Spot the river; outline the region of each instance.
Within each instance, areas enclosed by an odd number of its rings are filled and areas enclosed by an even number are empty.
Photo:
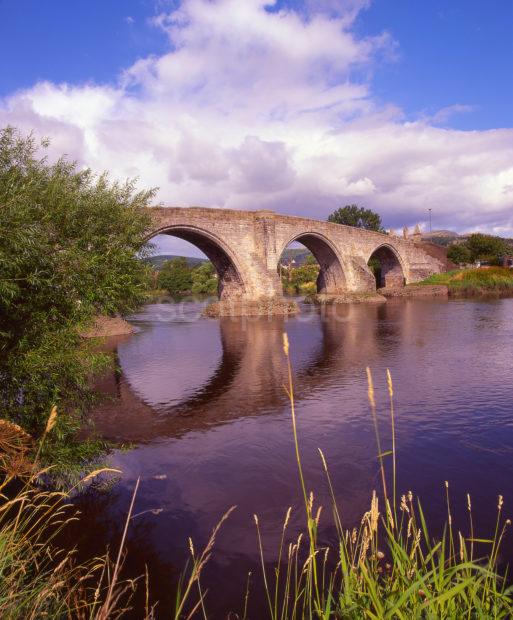
[[[383,449],[391,447],[386,371],[389,367],[394,383],[397,435],[398,489],[418,493],[432,526],[440,526],[446,514],[444,481],[449,481],[455,522],[467,532],[466,492],[471,493],[477,532],[485,538],[493,527],[498,494],[505,495],[505,512],[513,515],[513,299],[485,300],[399,300],[379,305],[343,305],[320,312],[306,305],[296,318],[241,318],[207,319],[200,316],[204,301],[148,305],[129,319],[138,332],[115,342],[119,372],[105,377],[99,387],[110,396],[93,412],[97,430],[107,439],[131,444],[131,449],[114,450],[108,462],[123,472],[120,480],[108,494],[87,494],[80,502],[89,525],[79,536],[79,545],[93,553],[107,543],[116,548],[137,477],[141,479],[128,539],[127,573],[141,573],[149,566],[152,600],[160,600],[156,617],[170,617],[176,580],[187,559],[189,536],[197,549],[206,543],[211,529],[230,506],[237,506],[217,537],[214,552],[203,577],[207,608],[213,618],[225,618],[228,611],[241,612],[248,571],[252,571],[250,605],[254,618],[263,617],[254,515],[258,513],[267,561],[275,559],[284,513],[293,505],[290,538],[305,526],[292,435],[290,406],[283,387],[285,377],[282,332],[288,332],[293,368],[300,444],[307,485],[326,508],[321,520],[321,539],[328,541],[334,537],[326,485],[317,448],[321,448],[326,456],[346,527],[354,526],[368,507],[372,490],[379,488],[376,441],[367,397],[366,366],[370,367],[374,378]],[[513,546],[508,538],[505,551],[510,552]]]

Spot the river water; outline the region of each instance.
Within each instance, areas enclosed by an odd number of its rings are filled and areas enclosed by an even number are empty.
[[[138,333],[115,341],[119,371],[104,378],[99,388],[110,396],[93,412],[97,430],[108,440],[132,444],[132,449],[113,451],[109,463],[124,473],[109,494],[88,494],[80,503],[90,526],[79,535],[80,546],[92,553],[109,543],[115,550],[137,477],[141,480],[129,533],[126,573],[141,573],[149,566],[151,600],[160,600],[156,617],[170,617],[177,577],[188,557],[188,537],[198,549],[205,544],[213,526],[230,506],[237,506],[219,534],[202,582],[211,618],[225,618],[228,611],[241,612],[248,571],[252,571],[250,605],[254,619],[263,616],[254,515],[259,515],[267,561],[275,559],[284,513],[292,505],[291,540],[304,526],[288,399],[284,391],[285,368],[281,333],[289,334],[302,458],[307,484],[326,509],[321,521],[321,538],[328,542],[333,536],[327,489],[317,448],[325,453],[346,526],[354,526],[368,507],[372,490],[379,488],[375,436],[367,398],[366,366],[370,367],[374,378],[383,449],[391,447],[386,369],[390,369],[394,383],[397,435],[398,488],[419,495],[432,526],[442,524],[446,514],[444,481],[449,481],[455,520],[466,534],[466,492],[471,494],[478,535],[488,537],[494,523],[498,493],[505,496],[505,512],[513,515],[513,300],[402,300],[380,305],[344,305],[321,312],[305,305],[295,318],[200,318],[203,301],[148,305],[130,319]],[[504,548],[506,557],[513,549],[510,536]]]

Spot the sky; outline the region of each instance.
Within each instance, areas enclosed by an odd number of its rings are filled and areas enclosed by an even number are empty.
[[[0,0],[0,127],[9,124],[51,139],[51,156],[64,154],[97,171],[109,170],[113,178],[138,177],[140,187],[159,187],[157,200],[165,205],[260,209],[324,219],[336,208],[352,202],[379,212],[386,228],[420,225],[427,229],[428,209],[432,209],[433,228],[466,232],[476,230],[513,237],[513,0],[181,0]],[[180,243],[170,240],[162,249],[180,252]]]

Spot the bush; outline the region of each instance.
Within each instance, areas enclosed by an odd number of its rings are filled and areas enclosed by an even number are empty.
[[[472,253],[466,244],[454,244],[449,247],[447,251],[447,258],[456,264],[467,264],[472,262]]]
[[[24,136],[9,126],[0,131],[0,404],[11,419],[37,435],[41,433],[45,414],[53,404],[63,401],[66,405],[59,420],[60,433],[64,437],[66,428],[76,428],[72,418],[87,402],[89,376],[99,367],[101,359],[79,341],[78,331],[97,314],[112,314],[130,311],[143,301],[148,282],[148,269],[138,257],[144,252],[145,234],[150,221],[146,209],[154,194],[154,190],[137,192],[133,182],[111,182],[106,174],[95,176],[89,169],[79,170],[77,164],[62,158],[53,164],[38,154],[48,146],[48,141],[37,144],[32,136]]]

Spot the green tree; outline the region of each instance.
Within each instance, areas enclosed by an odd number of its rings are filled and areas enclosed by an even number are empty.
[[[216,294],[218,289],[218,280],[215,269],[212,263],[209,261],[203,263],[192,270],[192,293],[197,294]]]
[[[367,229],[379,232],[384,232],[382,226],[381,217],[376,213],[369,209],[366,209],[355,204],[351,204],[338,209],[331,214],[328,218],[329,222]]]
[[[464,242],[460,244],[456,244],[450,245],[447,251],[447,258],[456,264],[466,264],[472,262],[472,254],[469,248]]]
[[[144,253],[145,235],[150,220],[146,211],[155,191],[136,191],[133,181],[120,184],[109,180],[106,174],[96,176],[88,169],[82,170],[74,163],[63,158],[52,164],[39,154],[49,145],[47,140],[38,145],[32,136],[24,136],[11,127],[0,130],[0,402],[3,413],[35,434],[42,430],[51,405],[61,403],[56,436],[64,437],[73,412],[79,411],[88,393],[89,376],[101,360],[80,343],[79,328],[87,324],[95,314],[112,314],[130,311],[143,301],[147,283],[148,269],[139,258]]]
[[[505,254],[511,253],[511,247],[504,240],[499,237],[480,233],[476,233],[469,236],[469,237],[465,244],[471,254],[473,260],[485,260],[493,262],[497,261]]]
[[[192,285],[192,271],[187,262],[186,258],[178,257],[171,260],[165,261],[161,269],[157,280],[159,288],[164,288],[171,294],[183,294],[191,291]]]

